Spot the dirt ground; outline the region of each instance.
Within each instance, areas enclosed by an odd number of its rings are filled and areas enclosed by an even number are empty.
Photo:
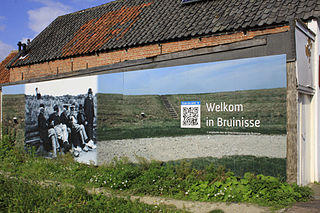
[[[262,207],[255,205],[251,204],[235,203],[211,202],[189,201],[182,200],[178,200],[167,198],[160,197],[142,196],[130,196],[130,199],[134,201],[137,200],[144,203],[152,205],[161,205],[174,206],[178,209],[185,210],[189,212],[200,213],[207,213],[213,210],[217,210],[218,209],[223,210],[224,213],[259,213],[272,212],[266,207]],[[88,192],[91,193],[101,193],[107,196],[112,196],[111,194],[103,189],[99,189],[95,188],[96,189],[89,189]]]
[[[291,208],[285,210],[284,212],[289,213],[319,213],[320,211],[320,184],[311,184],[310,186],[314,193],[312,200],[308,202],[298,203],[297,203]]]
[[[263,207],[252,204],[234,203],[205,202],[177,200],[168,198],[157,197],[145,196],[130,196],[131,200],[138,200],[144,203],[154,205],[168,205],[175,206],[176,208],[196,213],[209,213],[210,211],[219,209],[226,213],[266,213],[270,212],[283,213],[320,213],[320,184],[311,184],[310,186],[314,193],[313,198],[308,202],[303,202],[294,204],[291,208],[281,209],[274,211],[267,207]],[[96,189],[98,188],[88,190],[89,193],[102,193],[107,196],[111,196],[112,195],[103,189]]]
[[[105,141],[99,141],[97,145],[97,156],[98,164],[109,163],[116,157],[120,157],[124,156],[128,157],[130,161],[135,162],[137,161],[136,156],[143,157],[149,160],[169,161],[189,158],[212,157],[220,158],[224,156],[237,155],[251,155],[261,157],[286,158],[286,135],[262,135],[246,134],[244,135],[201,135],[177,137],[144,138],[138,139],[115,140]]]

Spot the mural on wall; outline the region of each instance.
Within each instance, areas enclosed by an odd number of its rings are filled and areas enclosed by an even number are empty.
[[[27,150],[31,148],[35,149],[38,154],[47,157],[51,157],[55,158],[60,153],[66,153],[70,151],[75,156],[78,161],[86,163],[92,163],[96,164],[97,160],[96,155],[96,120],[97,103],[95,94],[97,90],[97,76],[86,77],[58,80],[28,84],[24,85],[24,90],[22,94],[13,96],[9,91],[4,94],[4,101],[10,97],[15,97],[20,103],[24,99],[24,109],[19,109],[20,112],[24,112],[24,144]]]
[[[25,85],[16,85],[10,86],[2,87],[2,128],[3,132],[1,133],[11,136],[16,139],[16,145],[22,147],[24,146],[25,121],[25,99],[24,95]]]
[[[265,162],[261,164],[270,164],[267,169],[274,171],[273,175],[285,175],[286,139],[286,60],[285,55],[274,56],[210,63],[206,63],[120,73],[106,74],[98,76],[98,136],[99,142],[98,163],[111,162],[113,158],[123,156],[136,163],[140,157],[152,160],[175,162],[185,158],[196,164],[200,162],[221,162],[229,168],[227,164],[232,161],[233,170],[245,170],[249,167],[261,167],[254,162]],[[246,166],[236,165],[241,162],[247,162]]]
[[[239,175],[249,172],[277,176],[285,178],[286,166],[286,55],[273,56],[218,62],[204,63],[136,71],[122,72],[28,84],[20,86],[8,86],[3,88],[3,115],[4,125],[13,129],[27,148],[34,147],[45,157],[54,157],[60,153],[71,152],[79,162],[99,164],[110,163],[116,158],[126,157],[133,162],[137,162],[142,158],[174,163],[184,160],[190,161],[195,168],[202,168],[212,163],[223,166]]]

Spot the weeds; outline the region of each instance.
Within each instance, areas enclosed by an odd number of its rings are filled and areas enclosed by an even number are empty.
[[[57,185],[41,186],[19,180],[13,180],[0,175],[0,188],[1,192],[0,199],[0,211],[3,212],[122,212],[182,212],[175,209],[164,206],[159,206],[149,205],[128,199],[112,197],[107,197],[99,194],[97,195],[90,195],[82,188],[77,187],[75,188],[64,188]]]
[[[252,173],[245,173],[243,177],[238,176],[221,166],[217,166],[212,163],[208,164],[204,169],[197,169],[192,167],[192,163],[185,161],[181,161],[177,163],[166,163],[155,161],[150,162],[140,157],[140,164],[129,163],[127,159],[115,159],[112,164],[99,166],[87,165],[74,162],[72,156],[67,154],[54,160],[46,159],[32,155],[28,155],[12,146],[9,137],[5,136],[0,144],[0,171],[9,172],[14,176],[32,180],[51,180],[74,185],[79,190],[85,187],[103,187],[115,193],[122,192],[129,194],[148,195],[163,196],[189,200],[208,201],[240,202],[255,203],[266,206],[272,206],[276,208],[286,207],[298,201],[305,201],[310,198],[311,192],[309,188],[289,184],[276,177],[261,175],[255,175]],[[69,204],[73,207],[75,207],[85,200],[90,200],[87,205],[103,205],[98,197],[88,195],[82,192],[71,190],[70,194],[66,191],[61,191],[53,187],[55,196],[62,196],[61,200],[65,199],[68,200],[76,199],[75,203]],[[6,196],[11,193],[15,194],[11,196],[26,196],[25,191],[20,188],[14,188],[18,194],[13,191],[8,192]],[[124,205],[129,206],[134,205],[128,201],[122,201],[106,200],[106,202],[124,202]],[[8,188],[6,185],[9,180],[2,180],[1,187]],[[79,192],[83,197],[74,197]],[[68,211],[72,208],[60,206]],[[45,211],[45,209],[32,209],[34,210]],[[15,205],[19,206],[23,204],[18,202]],[[57,202],[52,200],[48,203]],[[39,193],[43,193],[40,189]]]

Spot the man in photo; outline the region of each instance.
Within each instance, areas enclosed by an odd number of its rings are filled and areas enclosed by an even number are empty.
[[[64,124],[62,124],[60,119],[59,112],[59,108],[56,104],[54,107],[54,113],[52,113],[49,117],[49,127],[54,128],[56,134],[59,141],[61,142],[65,152],[68,152],[71,148],[71,146],[68,141],[68,135],[67,126]]]
[[[88,122],[86,121],[83,105],[81,104],[79,104],[79,110],[77,114],[77,118],[78,124],[83,124],[81,125],[86,126]]]
[[[45,117],[45,108],[44,104],[40,104],[40,112],[38,118],[38,125],[40,136],[40,138],[43,143],[43,144],[45,151],[49,152],[49,151],[53,150],[52,157],[54,157],[54,159],[57,155],[57,150],[59,147],[58,141],[56,135],[54,128],[50,127],[49,126],[48,122]]]
[[[90,141],[89,142],[88,144],[89,148],[94,149],[96,148],[96,146],[93,141],[93,123],[95,115],[94,109],[93,94],[91,87],[90,89],[89,87],[87,96],[84,101],[84,112],[87,124],[85,127],[86,127],[86,132]]]
[[[36,96],[37,100],[40,100],[41,98],[41,94],[38,89],[38,87],[36,87],[35,91],[36,89]]]
[[[94,142],[91,142],[86,133],[85,128],[83,125],[78,123],[77,118],[77,113],[75,109],[75,104],[74,104],[70,106],[70,117],[72,132],[73,136],[72,138],[73,144],[75,148],[75,151],[79,151],[80,152],[82,150],[86,152],[89,150],[87,144],[88,142],[92,143]]]
[[[40,104],[39,110],[38,121],[38,127],[40,135],[40,139],[43,145],[45,151],[48,152],[52,149],[52,145],[49,143],[48,132],[48,124],[44,114],[45,112],[45,108],[44,104]]]
[[[69,109],[69,105],[65,104],[63,106],[63,110],[60,116],[60,122],[65,125],[67,126],[67,128],[69,136],[70,136],[71,132],[72,124],[71,126],[71,121],[69,117],[70,113]]]

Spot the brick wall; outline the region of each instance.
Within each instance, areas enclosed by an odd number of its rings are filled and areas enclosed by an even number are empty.
[[[106,65],[113,64],[123,61],[139,59],[170,53],[204,47],[213,46],[251,39],[257,36],[272,34],[288,31],[290,26],[284,26],[269,29],[249,31],[245,34],[243,32],[199,38],[195,38],[183,41],[169,42],[150,45],[114,51],[87,56],[80,56],[72,58],[57,60],[25,66],[12,68],[10,70],[10,82],[32,79],[34,78],[48,76],[80,70],[88,68]]]

